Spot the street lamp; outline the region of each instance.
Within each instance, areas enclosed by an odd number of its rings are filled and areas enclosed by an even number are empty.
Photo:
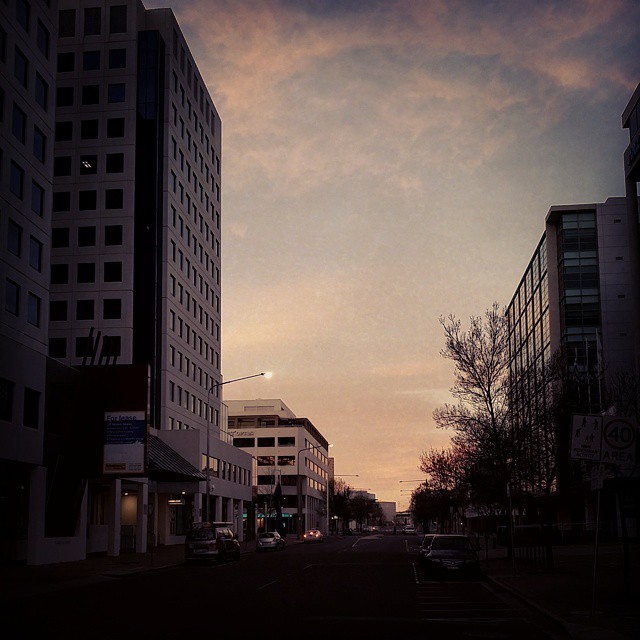
[[[210,451],[210,437],[211,415],[210,397],[213,390],[218,388],[224,385],[252,378],[260,377],[264,377],[268,379],[272,377],[272,372],[263,372],[226,381],[213,383],[209,388],[207,392],[206,438],[206,455],[207,459],[206,464],[206,491],[205,514],[205,522],[209,522],[210,496],[210,474],[211,470]]]
[[[298,539],[302,538],[302,485],[300,473],[300,454],[305,451],[314,449],[317,450],[322,448],[318,445],[312,445],[298,450],[297,455],[297,475],[298,511],[297,515],[298,523],[297,525]],[[327,472],[326,485],[326,502],[327,522],[328,524],[329,506],[329,477]],[[333,444],[328,444],[327,448],[333,447]]]

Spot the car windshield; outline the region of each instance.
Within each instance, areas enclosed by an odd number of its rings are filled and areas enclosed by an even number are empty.
[[[471,548],[470,542],[467,538],[447,537],[436,537],[431,544],[431,550],[470,550]]]
[[[193,529],[188,532],[187,538],[191,540],[200,541],[210,540],[214,538],[214,530],[210,528],[200,528],[196,529]]]
[[[275,534],[273,533],[262,533],[258,536],[262,539],[266,539],[275,538]]]

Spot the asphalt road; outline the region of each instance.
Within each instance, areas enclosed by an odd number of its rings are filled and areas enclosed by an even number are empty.
[[[135,639],[202,638],[354,638],[516,638],[520,640],[556,638],[545,626],[545,621],[496,590],[486,580],[433,580],[424,575],[417,563],[418,536],[374,536],[334,538],[320,544],[291,544],[284,551],[246,554],[240,560],[226,563],[185,565],[120,579],[102,578],[92,584],[13,602],[2,620],[19,632],[5,637],[28,638],[34,637]]]

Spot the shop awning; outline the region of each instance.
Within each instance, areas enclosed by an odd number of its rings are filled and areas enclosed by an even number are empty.
[[[148,460],[148,474],[151,479],[163,481],[182,481],[205,480],[206,476],[180,455],[167,444],[158,437],[149,434],[147,442]]]

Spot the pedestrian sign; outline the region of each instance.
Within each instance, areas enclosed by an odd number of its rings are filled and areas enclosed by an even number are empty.
[[[602,440],[601,436],[602,428],[602,416],[590,415],[574,414],[572,420],[571,459],[599,462],[601,457],[601,448]]]
[[[571,459],[620,465],[631,465],[635,464],[636,454],[637,426],[630,419],[613,416],[574,414],[572,418],[571,449]]]

